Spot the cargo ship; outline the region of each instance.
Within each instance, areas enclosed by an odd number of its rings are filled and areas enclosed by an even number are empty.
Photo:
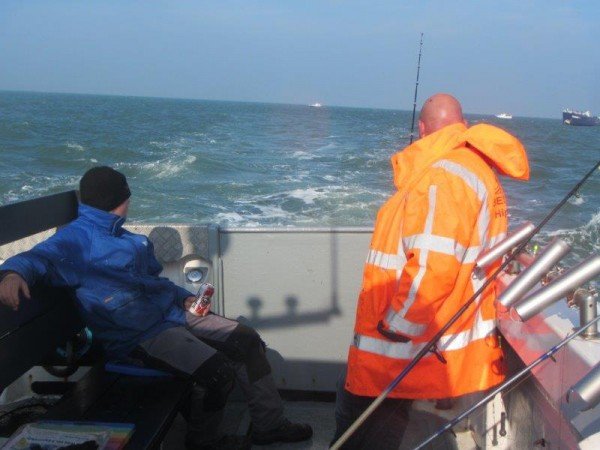
[[[584,111],[584,112],[573,110],[566,108],[562,112],[563,123],[567,125],[578,126],[596,126],[600,125],[600,117],[592,115],[591,111]]]

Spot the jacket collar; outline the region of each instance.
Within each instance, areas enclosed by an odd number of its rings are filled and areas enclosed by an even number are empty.
[[[406,190],[410,181],[437,160],[442,158],[450,150],[458,146],[463,141],[462,136],[468,128],[462,122],[457,124],[449,125],[423,138],[416,141],[402,151],[392,156],[391,161],[394,173],[394,182],[398,190]]]
[[[80,203],[78,209],[79,217],[95,225],[96,227],[106,231],[109,235],[120,235],[122,232],[122,228],[126,220],[126,218]]]

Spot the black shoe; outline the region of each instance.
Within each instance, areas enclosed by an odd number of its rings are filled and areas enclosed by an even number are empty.
[[[252,443],[258,445],[265,445],[277,442],[297,442],[306,440],[312,437],[313,433],[312,427],[309,424],[293,423],[288,420],[285,417],[283,423],[275,429],[264,432],[260,432],[252,431],[251,434]]]
[[[190,442],[186,442],[186,449],[189,450],[250,450],[251,446],[250,439],[246,436],[226,435],[212,443],[198,444],[194,444]]]

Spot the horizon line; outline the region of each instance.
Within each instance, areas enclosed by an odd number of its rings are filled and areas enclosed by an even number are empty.
[[[212,102],[235,103],[249,103],[271,105],[294,106],[312,106],[307,103],[291,103],[271,101],[218,99],[202,98],[182,97],[174,96],[170,97],[166,96],[148,95],[120,94],[56,91],[27,90],[17,89],[6,89],[0,88],[0,93],[4,92],[32,94],[66,95],[85,96],[113,97],[168,100],[206,101]],[[359,109],[381,110],[399,112],[412,112],[412,109],[403,109],[387,107],[358,106],[326,104],[322,104],[322,108],[336,108]],[[560,118],[544,116],[527,116],[513,115],[513,117],[540,119],[550,119],[561,120]],[[496,113],[480,113],[464,112],[465,115],[488,116],[494,117]]]

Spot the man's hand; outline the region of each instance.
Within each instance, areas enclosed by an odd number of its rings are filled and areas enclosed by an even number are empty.
[[[184,299],[184,310],[188,310],[196,299],[196,297],[194,296],[190,296]]]
[[[0,304],[7,306],[16,311],[18,309],[21,295],[26,299],[30,299],[30,293],[28,285],[20,275],[16,273],[8,273],[0,283]]]

